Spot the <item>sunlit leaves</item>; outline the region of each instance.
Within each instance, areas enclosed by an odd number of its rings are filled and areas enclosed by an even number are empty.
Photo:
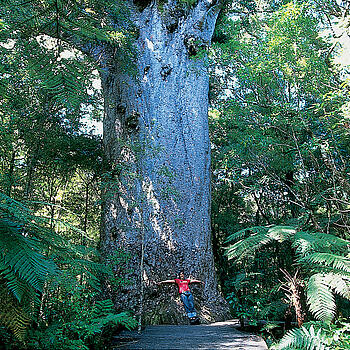
[[[281,243],[289,241],[292,247],[297,249],[297,254],[295,261],[309,277],[306,278],[306,288],[307,302],[309,309],[316,319],[329,323],[333,320],[336,312],[336,303],[334,294],[338,294],[345,298],[350,300],[350,260],[347,256],[349,252],[349,241],[343,240],[335,236],[327,234],[307,232],[298,232],[295,228],[291,227],[274,226],[270,228],[258,227],[242,230],[233,234],[228,238],[228,242],[235,242],[227,248],[227,254],[230,259],[236,259],[240,260],[251,257],[274,241]]]

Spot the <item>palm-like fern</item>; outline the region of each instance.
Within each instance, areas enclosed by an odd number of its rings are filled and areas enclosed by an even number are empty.
[[[24,282],[27,286],[41,292],[48,275],[52,275],[57,273],[57,267],[52,260],[47,259],[40,251],[40,246],[35,238],[26,237],[24,227],[16,224],[12,221],[3,218],[0,222],[1,237],[0,244],[1,253],[0,258],[0,264],[3,278],[9,281],[6,284],[20,303],[26,290],[24,285],[18,281]]]
[[[283,337],[279,343],[272,346],[270,350],[283,350],[298,349],[302,350],[306,349],[311,350],[335,349],[340,350],[345,350],[349,349],[350,343],[350,336],[349,332],[350,328],[350,323],[340,323],[336,325],[328,325],[321,322],[309,322],[304,324],[301,328],[288,331]]]
[[[271,349],[288,350],[292,349],[297,350],[323,350],[327,349],[326,337],[322,328],[315,330],[314,326],[312,325],[309,327],[302,326],[301,328],[292,330],[287,333],[277,345]]]
[[[264,246],[274,241],[282,242],[287,240],[296,233],[295,228],[287,226],[276,226],[267,228],[262,226],[258,226],[250,228],[241,230],[231,235],[227,238],[227,242],[236,242],[227,248],[227,254],[230,259],[242,259],[248,255],[252,254]]]
[[[96,289],[100,284],[95,276],[96,272],[102,270],[102,265],[85,258],[92,251],[87,247],[76,247],[59,235],[47,228],[48,220],[43,217],[36,216],[23,204],[5,195],[0,192],[0,285],[1,299],[12,307],[1,308],[0,317],[0,322],[10,328],[18,338],[22,339],[28,326],[35,317],[41,302],[40,298],[45,283],[54,277],[60,279],[60,270],[58,265],[74,265],[75,275],[87,278]],[[115,322],[129,322],[129,320],[120,316]]]
[[[227,254],[230,259],[242,259],[253,254],[271,242],[276,241],[281,243],[287,241],[291,243],[291,247],[295,249],[296,255],[295,259],[297,264],[303,268],[307,275],[306,284],[307,303],[312,314],[318,319],[327,323],[331,322],[335,315],[336,310],[336,306],[334,294],[338,294],[345,298],[350,300],[350,276],[349,241],[340,238],[329,234],[297,231],[294,227],[282,226],[275,226],[273,227],[254,227],[240,231],[230,236],[227,241],[234,243],[227,248]]]
[[[40,239],[41,232],[40,231],[39,220],[34,217],[23,205],[18,202],[13,200],[2,193],[0,196],[0,266],[1,288],[9,305],[12,305],[10,312],[8,308],[3,308],[0,317],[0,321],[9,327],[17,337],[22,338],[27,327],[30,323],[35,311],[40,303],[40,293],[42,292],[45,281],[50,277],[58,273],[58,269],[53,260],[44,256],[43,243]]]
[[[0,285],[0,322],[10,329],[17,338],[21,340],[24,338],[27,328],[31,322],[31,318],[25,310],[21,307],[16,299],[8,293],[8,290]]]

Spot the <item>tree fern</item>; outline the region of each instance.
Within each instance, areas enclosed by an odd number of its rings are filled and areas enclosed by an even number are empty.
[[[319,269],[325,268],[323,269],[327,270],[338,271],[345,274],[350,274],[350,259],[344,256],[336,255],[337,254],[328,253],[314,252],[316,253],[311,253],[298,259],[298,262],[301,264],[317,267]]]
[[[227,252],[226,253],[229,259],[237,258],[241,259],[245,257],[246,255],[251,254],[263,247],[265,245],[274,241],[282,242],[289,239],[294,235],[296,231],[295,228],[287,226],[275,226],[270,228],[260,227],[254,227],[249,229],[241,230],[236,234],[230,235],[226,242],[231,242],[239,237],[240,240],[227,248]],[[243,235],[250,232],[252,233],[248,237],[242,238]]]
[[[14,309],[18,315],[18,319],[22,326],[16,323],[8,323],[14,317],[14,313],[8,313],[6,308],[0,315],[0,322],[8,326],[18,338],[22,339],[28,325],[35,317],[40,305],[40,295],[43,291],[45,283],[54,278],[59,284],[61,276],[59,266],[71,266],[74,272],[74,280],[79,274],[81,281],[88,280],[87,285],[96,288],[100,287],[96,275],[107,268],[86,258],[94,252],[89,248],[75,246],[53,231],[47,228],[49,223],[45,218],[36,216],[23,204],[5,195],[0,192],[0,271],[1,285],[5,293],[17,303]],[[115,322],[123,322],[124,318],[115,318]],[[130,322],[125,319],[126,323]]]
[[[227,254],[230,259],[235,258],[241,259],[254,253],[273,241],[282,243],[286,241],[290,242],[296,253],[295,262],[302,268],[306,275],[306,286],[307,304],[312,314],[319,320],[329,323],[332,321],[336,313],[335,293],[347,299],[350,299],[350,260],[348,257],[349,247],[349,241],[340,238],[333,235],[316,232],[299,232],[293,227],[276,226],[274,227],[256,227],[240,231],[230,236],[228,240],[230,242],[238,240],[227,248]],[[246,236],[248,232],[250,235]]]
[[[31,318],[24,310],[14,298],[8,293],[7,289],[2,286],[0,280],[0,322],[10,329],[13,333],[18,339],[23,340],[26,332],[27,328],[31,322]]]
[[[277,346],[276,346],[271,349],[282,350],[292,350],[290,349],[299,350],[323,350],[327,349],[326,345],[327,345],[326,341],[325,336],[321,328],[316,331],[312,325],[308,328],[303,326],[298,329],[294,329],[287,332]]]

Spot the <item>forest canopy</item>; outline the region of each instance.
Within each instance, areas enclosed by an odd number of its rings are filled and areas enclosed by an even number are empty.
[[[198,298],[200,308],[207,305],[210,315],[206,321],[237,317],[243,328],[255,327],[273,349],[348,349],[350,345],[350,244],[350,96],[349,92],[350,4],[341,0],[259,1],[255,0],[227,1],[64,1],[58,0],[26,1],[0,1],[0,231],[0,337],[6,348],[40,349],[107,348],[118,330],[152,323],[185,322],[176,307],[177,294],[164,295],[152,282],[170,277],[182,268],[205,281],[207,287]]]

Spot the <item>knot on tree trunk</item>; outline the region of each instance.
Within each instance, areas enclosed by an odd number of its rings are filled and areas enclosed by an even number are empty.
[[[162,66],[160,74],[161,74],[163,81],[166,81],[167,77],[171,74],[172,68],[173,67],[169,64]]]
[[[133,2],[139,11],[141,12],[152,3],[152,0],[133,0]]]
[[[184,44],[190,57],[193,57],[197,55],[201,52],[203,52],[207,50],[208,48],[208,43],[204,42],[203,39],[193,36],[185,36],[184,40]]]
[[[126,111],[126,106],[124,104],[120,103],[117,105],[117,113],[120,114],[124,115]]]
[[[127,132],[130,133],[134,132],[139,130],[139,123],[140,113],[134,110],[126,117],[125,124]]]
[[[183,8],[170,8],[164,13],[166,20],[165,25],[169,33],[171,33],[175,32],[178,27],[180,18],[187,16],[186,15],[186,10]]]

